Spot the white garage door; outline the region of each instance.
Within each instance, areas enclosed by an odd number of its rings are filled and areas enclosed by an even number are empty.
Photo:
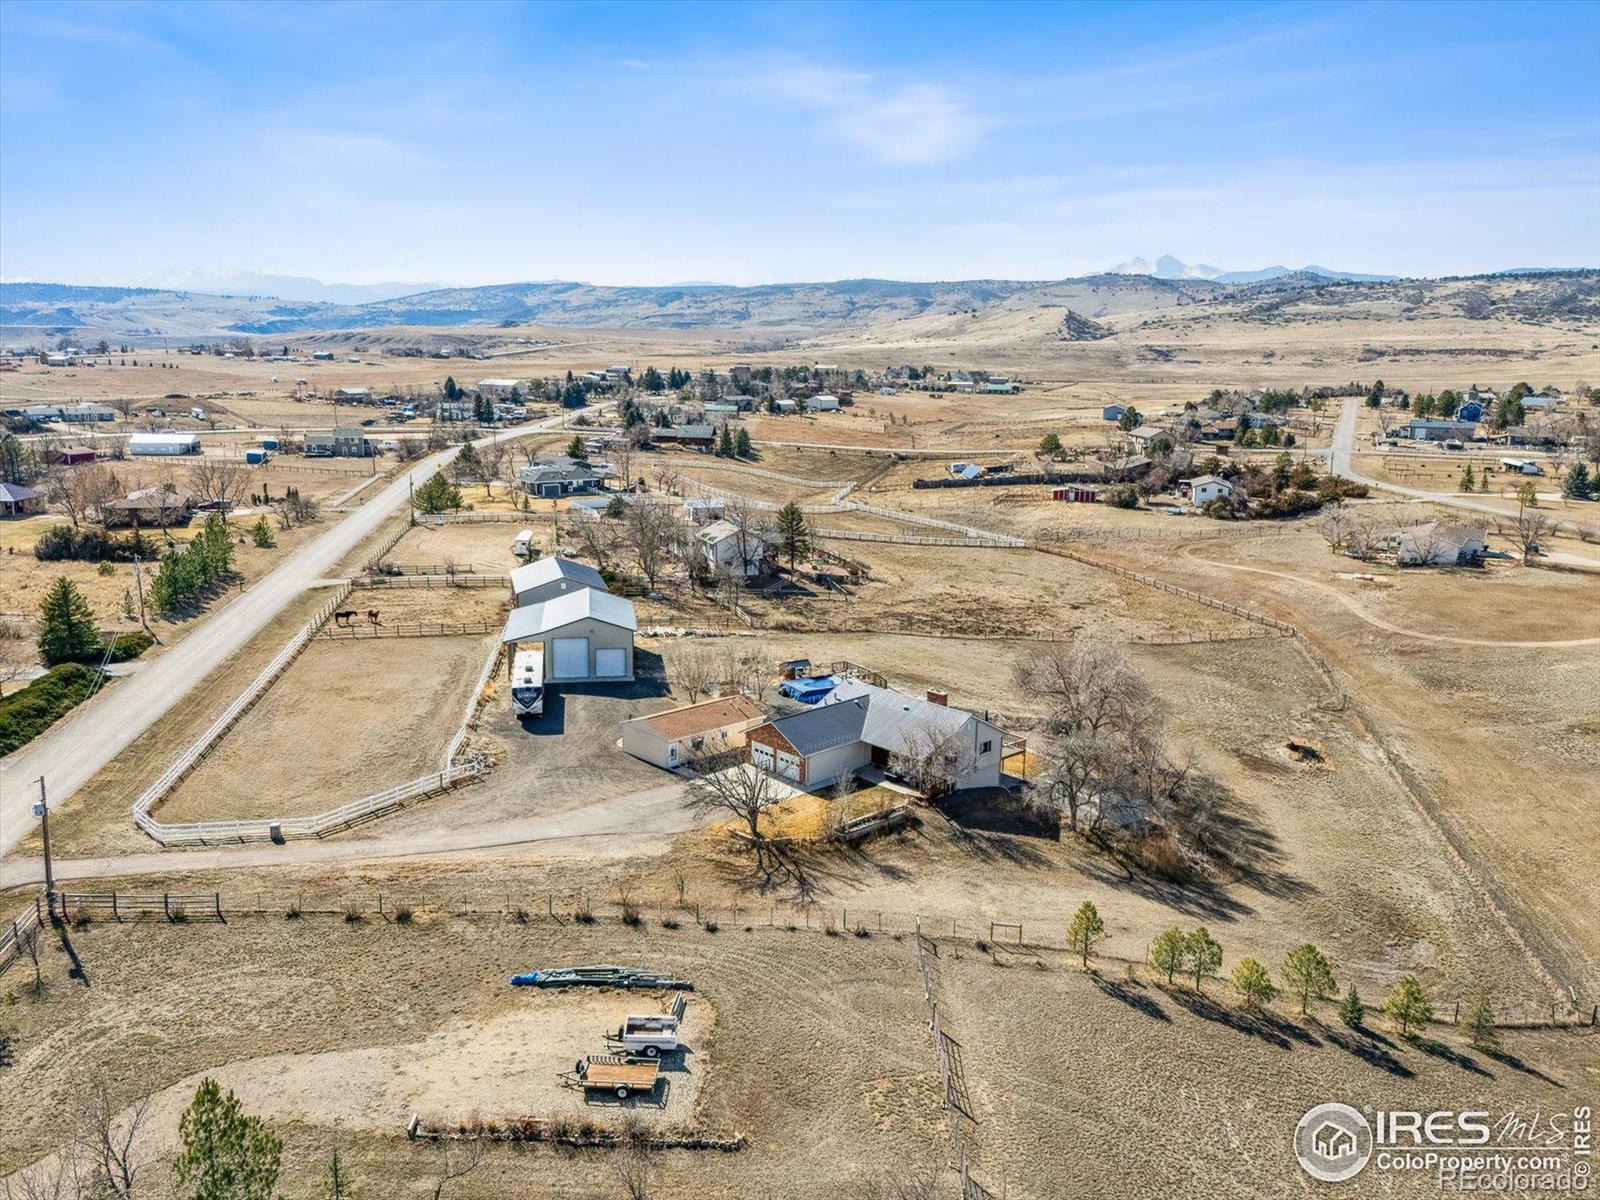
[[[557,638],[553,643],[554,676],[559,679],[587,678],[589,673],[588,664],[588,638]]]
[[[596,651],[595,675],[600,678],[621,678],[627,675],[626,652],[619,648],[603,648]]]
[[[781,777],[796,781],[799,781],[799,759],[779,749],[776,756],[777,764],[777,772]]]
[[[771,771],[773,767],[773,751],[771,747],[758,742],[750,742],[752,763],[763,770]]]

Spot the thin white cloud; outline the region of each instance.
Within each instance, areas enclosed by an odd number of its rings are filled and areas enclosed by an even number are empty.
[[[928,82],[903,86],[862,104],[841,109],[828,121],[828,127],[889,163],[936,163],[958,158],[976,146],[988,123],[939,86]]]
[[[947,86],[929,82],[893,83],[867,72],[844,70],[801,61],[791,61],[746,78],[744,86],[780,104],[817,113],[819,131],[857,146],[881,162],[892,164],[939,163],[958,158],[974,149],[994,122],[974,111],[966,101]]]

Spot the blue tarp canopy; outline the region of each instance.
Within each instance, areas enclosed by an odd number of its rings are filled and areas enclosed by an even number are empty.
[[[819,702],[837,686],[839,681],[833,675],[814,678],[800,678],[784,681],[779,688],[781,694],[804,703],[810,704]]]

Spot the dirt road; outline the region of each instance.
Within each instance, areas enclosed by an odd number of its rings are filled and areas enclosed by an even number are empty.
[[[150,727],[201,680],[239,650],[303,590],[331,573],[331,568],[407,503],[411,484],[421,485],[456,452],[453,448],[418,462],[365,504],[295,552],[251,588],[224,604],[170,649],[153,658],[143,670],[109,688],[73,712],[47,734],[0,761],[0,857],[4,856],[35,826],[31,806],[38,793],[37,779],[43,777],[52,802],[67,798]],[[519,437],[557,427],[567,413],[518,429],[513,436]],[[11,868],[0,868],[0,887],[10,882]]]
[[[285,866],[338,864],[493,852],[516,848],[521,859],[533,856],[539,846],[552,851],[575,839],[601,839],[619,855],[634,855],[677,834],[697,827],[704,821],[684,806],[682,784],[674,782],[550,816],[504,821],[446,834],[430,828],[417,833],[343,839],[294,841],[284,845],[255,845],[186,850],[166,850],[134,855],[54,860],[57,882],[216,870],[245,870]],[[10,886],[42,882],[42,863],[30,860],[11,863],[5,885]],[[450,804],[449,796],[431,803]]]
[[[1504,519],[1516,515],[1509,507],[1382,481],[1362,474],[1353,468],[1353,453],[1360,408],[1363,401],[1358,395],[1347,398],[1335,428],[1329,456],[1331,472],[1373,488],[1454,508]],[[1600,569],[1600,559],[1592,559],[1581,555],[1563,554],[1566,564]],[[1557,518],[1558,527],[1573,530],[1598,528],[1592,524]]]

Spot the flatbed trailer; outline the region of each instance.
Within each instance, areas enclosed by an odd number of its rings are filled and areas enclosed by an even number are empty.
[[[693,991],[693,982],[675,979],[667,975],[614,965],[602,964],[593,966],[537,970],[514,975],[509,979],[512,987],[571,987],[588,986]]]
[[[653,1091],[660,1066],[656,1061],[635,1061],[623,1055],[593,1055],[576,1062],[573,1071],[561,1073],[561,1078],[570,1086],[580,1087],[586,1092],[605,1091],[620,1099]]]

